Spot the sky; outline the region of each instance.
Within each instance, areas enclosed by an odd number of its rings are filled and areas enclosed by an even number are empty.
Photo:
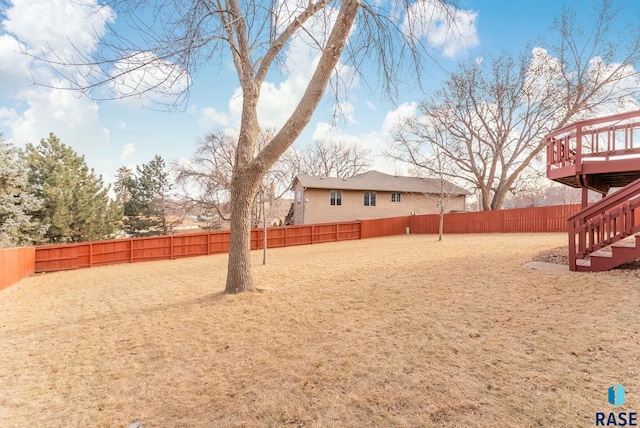
[[[145,106],[148,102],[132,99],[96,102],[75,92],[51,88],[64,83],[48,66],[20,52],[25,49],[34,52],[51,49],[62,55],[73,53],[72,46],[87,52],[95,52],[97,45],[95,34],[110,36],[105,22],[135,40],[139,35],[125,27],[124,20],[114,11],[104,7],[98,13],[88,14],[82,4],[94,5],[100,0],[0,0],[0,129],[5,139],[22,148],[28,143],[36,143],[53,132],[66,144],[85,157],[87,162],[107,183],[112,182],[119,166],[139,165],[148,162],[158,153],[169,163],[189,158],[195,150],[199,140],[209,133],[219,130],[231,132],[238,127],[241,103],[238,81],[230,57],[222,57],[214,64],[189,77],[191,84],[189,99],[185,107],[175,111],[165,111]],[[335,100],[327,95],[293,147],[301,148],[315,140],[335,138],[358,143],[372,151],[374,168],[387,173],[406,173],[406,168],[382,157],[391,130],[399,118],[415,111],[416,104],[439,86],[449,70],[454,70],[459,62],[507,51],[520,51],[529,44],[539,46],[537,40],[547,32],[554,18],[560,16],[563,0],[459,0],[460,17],[457,34],[444,34],[441,26],[425,30],[424,39],[433,49],[433,59],[428,67],[422,91],[413,81],[401,86],[396,101],[383,99],[380,91],[368,89],[356,78],[340,104],[345,117],[332,123]],[[287,61],[287,74],[269,76],[263,87],[258,113],[262,127],[277,127],[283,123],[304,90],[317,54],[298,48]],[[630,5],[632,12],[640,14],[640,3],[634,0],[618,0]]]

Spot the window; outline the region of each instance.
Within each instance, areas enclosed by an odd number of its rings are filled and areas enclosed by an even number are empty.
[[[342,191],[333,190],[330,193],[330,205],[334,206],[336,205],[340,206],[341,204]]]
[[[364,206],[376,206],[376,192],[364,192]]]
[[[391,195],[391,202],[393,203],[397,203],[401,202],[401,194],[398,192],[392,192]]]

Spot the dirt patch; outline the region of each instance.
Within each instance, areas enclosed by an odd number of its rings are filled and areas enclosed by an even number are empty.
[[[531,257],[533,261],[547,262],[568,266],[569,262],[568,250],[568,246],[565,245],[543,251]],[[608,272],[609,275],[614,276],[627,277],[640,278],[640,258],[631,262],[619,266]],[[602,251],[611,251],[611,247],[605,247]]]
[[[610,411],[606,389],[618,381],[628,390],[626,409],[639,409],[640,279],[619,277],[606,273],[549,272],[525,270],[522,265],[544,251],[561,246],[566,234],[447,235],[442,242],[430,235],[412,235],[270,250],[268,266],[260,266],[261,253],[253,254],[255,282],[264,292],[223,296],[226,255],[70,271],[28,278],[0,292],[0,427],[125,427],[137,420],[145,427],[384,427],[591,426],[596,411]]]
[[[532,259],[534,261],[546,262],[564,265],[569,265],[568,249],[567,245],[558,247],[543,251],[533,256]]]

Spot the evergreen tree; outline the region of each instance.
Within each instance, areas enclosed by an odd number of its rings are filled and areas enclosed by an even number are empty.
[[[127,167],[123,166],[117,170],[116,178],[116,182],[114,184],[114,191],[117,197],[123,204],[127,202],[131,199],[131,190],[134,185],[135,178],[131,169]]]
[[[45,235],[49,242],[61,243],[87,241],[108,238],[112,236],[122,215],[121,206],[116,202],[109,201],[108,188],[104,186],[101,176],[96,176],[95,172],[87,166],[83,156],[79,156],[69,147],[63,144],[52,132],[47,140],[42,139],[38,145],[27,144],[25,158],[30,167],[29,181],[36,195],[45,201],[42,207],[36,215],[41,221],[51,224]]]
[[[19,156],[19,150],[3,140],[0,132],[0,248],[28,245],[42,242],[43,236],[47,228],[47,224],[41,224],[38,220],[33,218],[32,213],[40,209],[43,201],[29,192],[28,175],[28,166]]]
[[[170,218],[170,194],[172,187],[164,160],[157,154],[150,162],[137,167],[135,176],[125,166],[119,169],[115,185],[115,189],[124,202],[125,226],[126,232],[132,236],[141,236],[166,235],[170,233],[174,225]]]

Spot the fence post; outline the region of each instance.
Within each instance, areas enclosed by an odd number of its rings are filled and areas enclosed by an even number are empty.
[[[315,230],[315,225],[312,225],[311,228],[311,244],[314,244]]]
[[[170,260],[173,260],[174,244],[173,236],[170,236]]]
[[[89,245],[89,267],[93,267],[93,243],[90,242]]]
[[[130,263],[133,263],[134,259],[134,247],[133,242],[134,244],[134,239],[132,238],[129,240],[130,244]]]

